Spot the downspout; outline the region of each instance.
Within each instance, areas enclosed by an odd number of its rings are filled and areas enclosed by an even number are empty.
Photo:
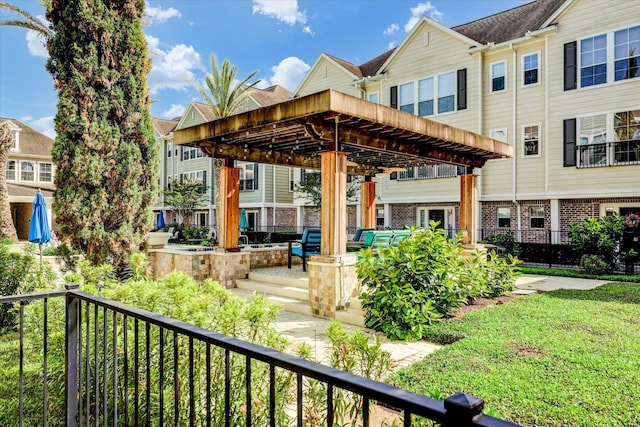
[[[512,165],[512,202],[516,205],[517,211],[518,240],[520,241],[521,237],[521,206],[517,198],[517,159],[518,155],[517,144],[518,140],[517,117],[517,51],[511,42],[510,47],[512,54],[512,76],[513,86],[512,101],[513,105],[512,112],[513,143],[513,153],[514,153]]]
[[[484,50],[478,54],[478,101],[478,134],[483,135],[483,108],[484,104],[483,95],[483,64]],[[480,167],[480,172],[477,183],[478,200],[479,206],[477,217],[477,229],[481,230],[483,229],[482,218],[482,191],[483,173]]]
[[[272,213],[272,230],[275,231],[276,211],[276,164],[272,165],[272,200],[273,204]]]

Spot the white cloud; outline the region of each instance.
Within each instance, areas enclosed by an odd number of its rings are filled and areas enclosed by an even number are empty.
[[[145,9],[145,17],[148,21],[149,24],[161,24],[165,22],[169,19],[174,17],[179,18],[181,17],[181,13],[176,9],[170,6],[168,9],[164,9],[161,7],[151,7],[147,2]]]
[[[35,129],[41,132],[54,140],[56,135],[55,131],[54,116],[46,116],[35,120],[32,116],[27,116],[19,119],[21,121],[28,124]]]
[[[26,38],[28,50],[31,55],[39,57],[47,58],[49,57],[47,48],[46,47],[45,38],[38,33],[32,30],[28,30],[26,33]],[[40,21],[45,25],[49,24],[44,15],[36,15],[36,18]]]
[[[180,104],[173,104],[170,106],[172,107],[167,110],[161,113],[162,116],[170,119],[182,116],[186,108],[186,107]]]
[[[311,35],[315,34],[307,24],[307,12],[298,10],[298,0],[253,0],[253,14],[259,14],[274,18],[279,21],[292,26],[299,24],[303,27],[303,32]]]
[[[272,85],[278,84],[286,88],[291,91],[295,90],[304,77],[306,73],[310,68],[310,66],[300,59],[296,57],[287,57],[281,61],[278,65],[272,67],[271,70],[273,73],[272,77],[269,79]]]
[[[386,36],[388,36],[392,35],[398,31],[399,29],[399,25],[396,23],[392,23],[388,28],[384,30],[383,34]]]
[[[404,26],[404,30],[408,33],[417,23],[422,16],[427,15],[431,18],[437,21],[441,21],[444,16],[444,13],[438,10],[432,5],[430,1],[426,1],[423,3],[418,3],[415,7],[411,8],[412,15]]]
[[[396,42],[394,41],[392,41],[388,43],[388,50],[390,50],[396,47]]]
[[[160,90],[165,89],[182,90],[190,85],[185,80],[195,81],[195,75],[192,70],[199,69],[203,69],[200,55],[195,50],[192,46],[181,44],[174,46],[168,51],[164,51],[159,48],[159,42],[157,38],[150,36],[146,36],[150,51],[153,52],[152,59],[152,69],[148,76],[148,83],[151,94],[155,94]]]

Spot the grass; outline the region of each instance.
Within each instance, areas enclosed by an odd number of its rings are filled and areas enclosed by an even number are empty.
[[[458,391],[469,393],[484,398],[488,414],[525,425],[546,426],[623,426],[640,425],[640,305],[640,284],[611,283],[589,291],[561,290],[519,298],[511,302],[471,312],[464,317],[439,323],[429,330],[432,338],[455,342],[394,375],[390,381],[396,385],[420,393],[440,398]]]
[[[571,277],[593,279],[599,279],[617,282],[640,283],[640,275],[611,274],[605,275],[590,275],[579,269],[556,268],[529,266],[519,266],[518,268],[522,273],[529,274],[535,274],[551,276]]]

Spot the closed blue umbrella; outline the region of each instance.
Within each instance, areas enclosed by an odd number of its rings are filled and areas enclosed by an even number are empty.
[[[158,216],[157,224],[157,228],[160,229],[164,227],[165,226],[165,222],[163,210],[161,210]]]
[[[29,231],[28,240],[32,243],[36,243],[40,245],[40,259],[42,262],[42,244],[49,242],[51,238],[51,231],[49,225],[47,214],[46,203],[45,199],[41,191],[38,191],[33,202],[33,209]]]
[[[240,212],[239,228],[244,231],[245,230],[249,228],[248,219],[246,211],[243,207]]]

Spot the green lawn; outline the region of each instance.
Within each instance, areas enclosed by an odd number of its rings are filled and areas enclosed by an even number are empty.
[[[454,342],[421,361],[395,374],[391,380],[394,384],[419,393],[440,397],[460,391],[483,397],[489,414],[525,425],[540,426],[640,426],[640,284],[612,283],[590,291],[573,291],[563,290],[521,297],[514,301],[472,312],[461,318],[439,323],[430,330],[432,338]]]

